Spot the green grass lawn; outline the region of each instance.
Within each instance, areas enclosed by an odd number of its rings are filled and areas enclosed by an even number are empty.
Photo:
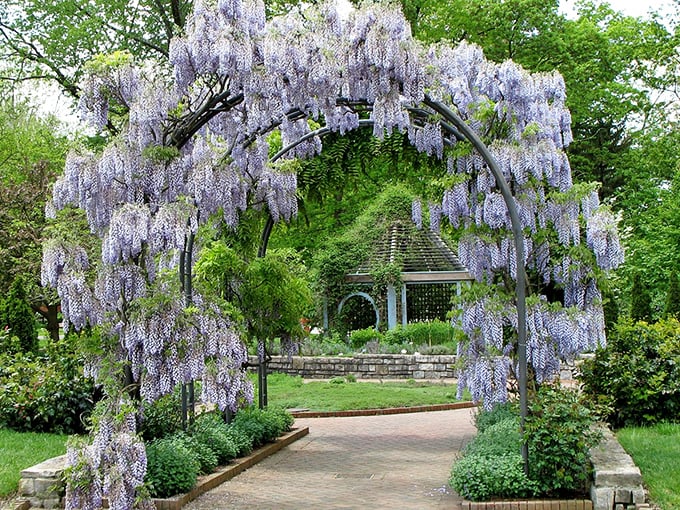
[[[651,500],[665,510],[673,510],[680,509],[680,424],[660,424],[655,426],[636,428],[624,428],[617,432],[617,437],[622,445],[633,458],[635,463],[641,470],[645,484],[649,490]]]
[[[456,402],[457,387],[451,384],[416,382],[412,379],[401,382],[349,382],[345,379],[337,378],[327,381],[314,381],[304,382],[300,377],[292,377],[281,374],[268,374],[268,401],[269,405],[287,408],[303,408],[315,411],[351,410],[408,406],[427,405]]]
[[[16,432],[10,430],[0,429],[0,500],[11,496],[17,491],[21,470],[53,457],[64,454],[66,450],[65,444],[67,439],[67,435]]]

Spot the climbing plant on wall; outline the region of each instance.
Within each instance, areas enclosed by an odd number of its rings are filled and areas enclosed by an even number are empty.
[[[471,45],[423,47],[413,39],[403,15],[393,7],[369,3],[343,23],[331,2],[320,2],[266,22],[262,0],[197,0],[182,35],[171,40],[168,60],[140,63],[124,52],[94,60],[82,84],[81,111],[95,129],[104,128],[110,111],[127,118],[127,125],[99,151],[77,150],[69,155],[63,177],[54,186],[52,208],[79,207],[86,212],[91,230],[101,238],[101,255],[94,282],[85,277],[90,264],[83,249],[55,238],[44,246],[43,281],[58,288],[66,329],[96,328],[101,343],[94,348],[87,370],[105,384],[107,398],[88,445],[70,448],[67,508],[98,508],[104,495],[112,508],[130,508],[143,502],[144,450],[135,434],[138,400],[152,401],[182,383],[201,378],[204,400],[232,410],[253,393],[240,367],[247,355],[233,322],[218,300],[193,292],[191,273],[200,245],[195,234],[209,218],[237,229],[240,215],[249,208],[263,208],[276,221],[289,219],[297,212],[296,177],[289,164],[269,164],[269,132],[279,129],[283,148],[310,133],[310,117],[341,135],[369,122],[376,138],[402,130],[417,150],[442,159],[443,176],[427,199],[431,227],[437,229],[442,216],[461,229],[459,254],[479,283],[468,293],[462,324],[470,339],[460,350],[465,359],[460,381],[488,405],[506,398],[505,380],[514,361],[514,335],[503,331],[517,326],[517,310],[510,291],[519,271],[506,203],[484,159],[471,150],[459,128],[441,120],[446,107],[487,143],[510,185],[521,215],[529,280],[544,282],[533,290],[527,315],[530,361],[540,381],[551,374],[559,357],[604,341],[596,268],[612,269],[622,261],[614,216],[599,204],[594,188],[573,186],[564,148],[571,140],[563,79],[557,74],[530,74],[511,62],[498,65],[487,61],[478,47]],[[321,137],[311,136],[285,153],[284,160],[311,155],[322,150]],[[563,304],[539,292],[543,288],[563,288]]]

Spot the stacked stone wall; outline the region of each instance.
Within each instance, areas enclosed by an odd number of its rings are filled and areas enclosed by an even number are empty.
[[[268,371],[314,379],[329,379],[335,377],[353,376],[359,379],[447,379],[456,377],[453,367],[456,360],[456,356],[450,355],[366,354],[358,354],[351,357],[336,356],[322,357],[274,356],[268,366]],[[256,363],[257,358],[252,358],[251,362]]]

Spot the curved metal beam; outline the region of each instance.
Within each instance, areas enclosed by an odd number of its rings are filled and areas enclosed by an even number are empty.
[[[518,344],[521,428],[523,432],[528,409],[527,390],[527,363],[526,340],[526,289],[523,232],[516,204],[509,186],[496,160],[482,140],[460,117],[447,106],[426,96],[424,103],[442,116],[464,135],[473,145],[480,154],[493,174],[509,211],[516,250],[516,291],[518,322]],[[528,472],[528,451],[526,442],[523,442],[522,451],[525,472]]]

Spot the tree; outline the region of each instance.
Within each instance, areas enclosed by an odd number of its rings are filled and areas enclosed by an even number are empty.
[[[9,328],[11,335],[18,338],[22,352],[32,352],[36,350],[38,346],[38,337],[36,325],[35,315],[28,303],[22,278],[17,277],[12,284],[8,294],[1,304],[0,313],[0,328],[4,329]]]
[[[263,4],[222,0],[216,3],[197,1],[182,36],[171,40],[168,61],[148,65],[123,52],[95,59],[84,78],[81,99],[94,129],[103,130],[118,105],[129,111],[119,134],[100,151],[76,150],[67,157],[64,174],[54,186],[52,205],[57,209],[74,206],[85,211],[90,228],[101,239],[101,260],[94,283],[88,279],[86,250],[56,238],[45,246],[43,281],[57,287],[67,328],[95,328],[101,341],[91,355],[87,370],[105,383],[108,408],[94,429],[92,447],[70,451],[72,470],[67,489],[67,508],[77,507],[83,500],[97,506],[105,490],[111,504],[124,506],[138,497],[144,469],[143,449],[134,437],[136,407],[127,394],[133,386],[144,400],[153,400],[194,379],[202,379],[203,400],[231,410],[253,395],[241,368],[246,356],[234,318],[218,297],[198,293],[192,284],[196,251],[213,221],[235,229],[245,210],[262,209],[275,221],[288,220],[298,212],[296,158],[315,154],[322,148],[307,119],[322,119],[327,130],[345,134],[370,121],[373,135],[380,138],[401,130],[418,151],[443,161],[439,188],[445,192],[428,207],[435,230],[443,214],[459,230],[459,251],[477,284],[469,294],[462,324],[470,342],[460,347],[467,360],[460,378],[486,406],[505,399],[519,313],[509,289],[526,278],[517,262],[526,253],[533,297],[528,313],[530,360],[539,382],[555,375],[559,359],[602,342],[604,327],[597,277],[622,262],[615,216],[599,203],[595,186],[573,186],[564,148],[572,141],[563,80],[556,73],[530,74],[514,63],[492,64],[475,45],[423,47],[413,39],[403,14],[391,7],[368,4],[343,26],[331,5],[324,3],[267,23]],[[301,141],[284,156],[270,162],[270,131],[279,131],[282,146]],[[563,288],[563,301],[548,302],[544,288]],[[512,242],[511,223],[519,221],[527,238]],[[102,483],[111,471],[121,474],[115,487]],[[496,159],[475,152],[474,147],[482,149],[481,136]],[[522,218],[508,216],[507,203],[520,207]],[[510,180],[516,200],[508,196],[505,179]],[[257,274],[270,272],[265,261]]]
[[[668,282],[669,281],[664,312],[666,318],[674,317],[677,318],[680,316],[680,282],[676,271],[670,271]]]
[[[574,143],[567,149],[576,180],[602,182],[602,194],[608,198],[626,179],[622,160],[636,141],[636,131],[654,126],[668,108],[668,96],[656,92],[671,89],[677,78],[674,50],[678,44],[678,39],[657,16],[646,19],[627,17],[605,4],[585,2],[579,5],[578,19],[571,20],[559,11],[559,1],[515,0],[500,2],[493,0],[449,0],[441,3],[424,0],[402,0],[402,5],[417,38],[429,42],[444,40],[458,42],[464,40],[480,44],[488,58],[496,62],[512,59],[532,71],[549,71],[556,69],[563,75],[567,86],[567,103],[573,119]],[[660,73],[658,69],[669,69],[667,74]]]
[[[642,274],[638,272],[634,274],[632,283],[631,294],[631,317],[636,321],[641,321],[650,322],[652,317],[652,313],[650,297],[645,284],[642,278]]]
[[[40,266],[43,239],[46,225],[44,211],[50,187],[64,163],[67,144],[67,138],[59,134],[60,124],[53,118],[42,118],[25,102],[6,100],[0,102],[0,287],[6,292],[16,278],[22,277],[31,308],[43,317],[51,337],[55,340],[59,338],[59,323],[57,313],[58,299],[54,292],[40,285]]]

